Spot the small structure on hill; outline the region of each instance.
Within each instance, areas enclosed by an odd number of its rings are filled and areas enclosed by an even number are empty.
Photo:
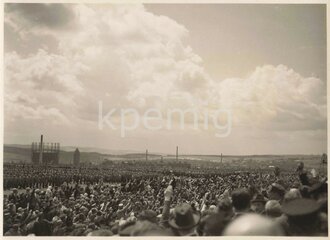
[[[39,143],[37,142],[33,142],[31,146],[31,160],[33,164],[55,165],[59,163],[60,145],[59,143],[44,143],[43,140],[43,135],[41,135],[41,138]]]
[[[73,160],[73,165],[77,166],[80,165],[80,152],[78,148],[77,147],[74,153]]]

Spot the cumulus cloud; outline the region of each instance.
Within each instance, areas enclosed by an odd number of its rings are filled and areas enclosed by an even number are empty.
[[[233,116],[238,124],[240,123],[244,124],[257,125],[262,128],[277,130],[293,130],[326,129],[326,87],[324,82],[317,78],[313,77],[303,77],[294,71],[294,70],[282,65],[274,66],[268,65],[257,67],[248,77],[241,79],[226,79],[218,84],[220,104],[233,110]]]
[[[300,131],[326,129],[326,97],[324,83],[315,77],[303,77],[288,67],[281,65],[277,66],[267,65],[258,67],[245,78],[230,78],[216,81],[206,73],[202,60],[185,41],[189,34],[188,29],[168,17],[156,15],[148,11],[141,5],[82,5],[6,4],[5,28],[11,33],[5,36],[5,121],[17,122],[29,119],[41,121],[51,118],[58,124],[76,126],[83,125],[97,128],[98,102],[102,100],[105,107],[134,107],[141,110],[156,107],[163,111],[169,108],[197,108],[201,111],[213,111],[218,108],[231,110],[235,127],[248,129],[252,126],[269,131]],[[38,49],[28,54],[20,52],[21,46],[17,47],[17,51],[12,51],[8,41],[14,34],[22,38],[18,45],[24,45],[47,34],[56,40],[56,47],[48,47],[40,44]],[[69,25],[75,28],[65,28]]]

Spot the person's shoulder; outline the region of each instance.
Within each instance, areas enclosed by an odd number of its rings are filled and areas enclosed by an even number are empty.
[[[280,215],[282,216],[277,217],[274,219],[276,223],[280,224],[281,225],[288,225],[288,217],[284,214]]]

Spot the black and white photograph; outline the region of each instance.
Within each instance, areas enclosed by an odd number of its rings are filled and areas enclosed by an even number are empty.
[[[3,2],[3,42],[2,121],[3,125],[2,202],[2,236],[109,236],[113,237],[142,236],[183,237],[202,236],[239,236],[328,237],[328,222],[327,35],[327,6],[326,2],[264,3],[180,2],[176,3],[128,2],[8,2]]]

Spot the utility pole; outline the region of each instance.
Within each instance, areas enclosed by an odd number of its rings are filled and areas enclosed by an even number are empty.
[[[221,165],[223,161],[222,160],[223,160],[222,157],[222,152],[221,154]]]
[[[178,160],[178,145],[176,148],[176,160]]]
[[[146,149],[146,161],[148,161],[148,149]]]

